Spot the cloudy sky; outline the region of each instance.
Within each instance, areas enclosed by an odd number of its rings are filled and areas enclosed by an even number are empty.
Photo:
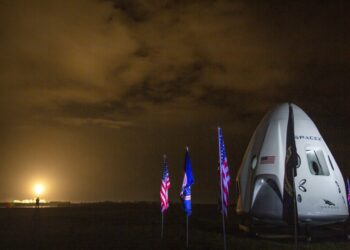
[[[223,129],[231,171],[235,175],[253,131],[264,114],[278,103],[292,101],[304,109],[315,122],[338,162],[344,175],[350,176],[349,116],[350,38],[348,30],[350,26],[349,4],[345,1],[293,1],[283,4],[279,1],[217,1],[125,0],[9,1],[1,0],[0,8],[0,200],[7,200],[31,198],[33,182],[42,182],[46,187],[46,198],[50,200],[92,201],[113,200],[158,200],[163,153],[168,155],[172,186],[170,199],[178,200],[182,175],[185,146],[189,145],[196,181],[193,191],[193,200],[197,202],[215,202],[217,198],[217,182],[216,175],[217,149],[216,128],[219,124]]]

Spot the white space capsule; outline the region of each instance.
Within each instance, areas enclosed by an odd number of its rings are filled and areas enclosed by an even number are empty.
[[[259,221],[276,223],[283,222],[283,200],[287,139],[287,127],[289,115],[289,104],[294,114],[294,135],[298,161],[294,183],[295,188],[298,219],[300,224],[317,225],[344,222],[349,216],[345,185],[342,175],[334,158],[314,123],[303,110],[293,104],[284,103],[267,113],[256,129],[251,139],[245,154],[237,176],[237,181],[239,196],[237,207],[237,213],[241,216],[247,216],[252,219]]]

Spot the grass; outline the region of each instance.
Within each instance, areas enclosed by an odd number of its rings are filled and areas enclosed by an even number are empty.
[[[150,203],[137,203],[105,204],[72,205],[67,207],[45,208],[8,208],[0,209],[0,249],[185,249],[186,239],[186,226],[185,216],[179,204],[172,205],[165,216],[164,233],[163,241],[160,240],[160,230],[161,216],[158,204]],[[223,249],[222,221],[215,205],[194,205],[189,224],[189,249]],[[237,230],[235,223],[235,219],[232,215],[227,221],[227,243],[228,249],[293,249],[293,243],[291,239],[277,240],[269,240],[250,236]],[[350,242],[348,242],[339,235],[326,234],[321,237],[316,237],[312,243],[300,242],[300,249],[322,249],[329,250],[350,249]]]

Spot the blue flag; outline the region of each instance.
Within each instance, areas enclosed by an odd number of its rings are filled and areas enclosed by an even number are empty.
[[[184,209],[187,216],[190,216],[192,211],[191,204],[191,186],[194,182],[194,178],[193,176],[191,162],[190,160],[188,146],[186,149],[185,160],[184,173],[184,177],[181,191],[180,196],[182,200]]]

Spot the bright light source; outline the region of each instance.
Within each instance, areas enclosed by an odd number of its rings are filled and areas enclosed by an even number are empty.
[[[37,196],[40,196],[44,191],[44,186],[41,184],[36,184],[34,188],[34,191]]]

